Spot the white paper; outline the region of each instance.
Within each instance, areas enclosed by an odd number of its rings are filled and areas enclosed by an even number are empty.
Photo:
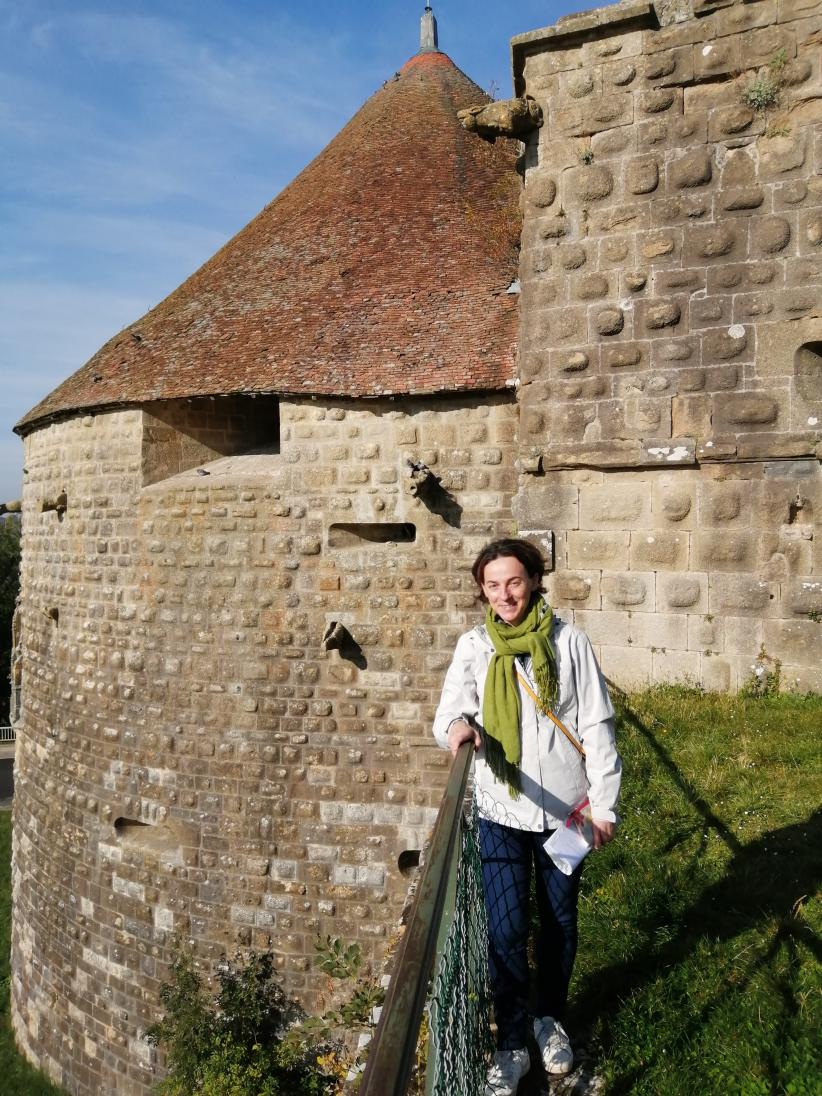
[[[588,835],[591,829],[589,824],[581,830],[575,826],[564,825],[553,831],[544,844],[544,848],[558,869],[566,875],[570,875],[581,862],[592,848],[592,841]]]

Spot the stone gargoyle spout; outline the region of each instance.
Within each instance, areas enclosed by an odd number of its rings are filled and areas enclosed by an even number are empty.
[[[543,123],[542,109],[532,97],[526,97],[491,102],[483,105],[468,108],[458,112],[458,119],[465,129],[492,143],[499,137],[522,139],[535,129],[540,128]]]

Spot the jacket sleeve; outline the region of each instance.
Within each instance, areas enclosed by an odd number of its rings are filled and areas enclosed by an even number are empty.
[[[479,703],[476,680],[476,655],[470,633],[465,633],[458,640],[452,660],[446,675],[439,704],[434,717],[433,732],[436,741],[442,748],[447,748],[447,737],[450,724],[461,716],[479,717]]]
[[[599,821],[617,822],[616,808],[621,784],[622,763],[616,748],[614,730],[614,710],[602,675],[588,637],[576,629],[571,641],[571,651],[578,703],[577,731],[586,753],[585,763],[592,817]]]

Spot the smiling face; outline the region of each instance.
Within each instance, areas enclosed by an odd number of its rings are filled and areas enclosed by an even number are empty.
[[[501,620],[510,625],[517,625],[523,620],[527,613],[532,594],[540,585],[540,576],[529,576],[523,563],[514,556],[501,556],[487,563],[484,569],[481,585],[483,593],[493,611]]]

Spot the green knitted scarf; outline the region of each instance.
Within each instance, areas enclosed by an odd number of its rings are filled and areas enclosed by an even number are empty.
[[[555,704],[558,688],[555,653],[550,637],[554,619],[552,610],[544,602],[537,592],[532,597],[526,617],[517,625],[513,626],[500,621],[488,605],[484,624],[496,650],[489,665],[483,696],[483,723],[485,731],[486,760],[497,779],[506,783],[513,798],[518,798],[521,788],[521,753],[520,694],[516,679],[515,655],[529,655],[532,661],[533,675],[541,705],[548,710]]]

